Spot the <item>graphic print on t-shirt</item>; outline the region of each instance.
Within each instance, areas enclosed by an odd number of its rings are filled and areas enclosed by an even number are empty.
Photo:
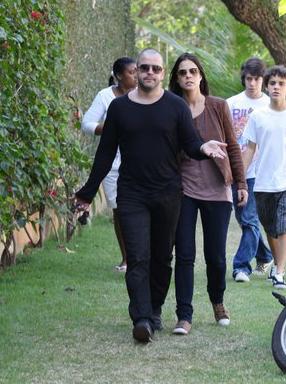
[[[232,111],[233,126],[234,130],[237,140],[241,147],[242,151],[246,148],[245,147],[246,143],[242,141],[242,135],[243,133],[249,117],[249,115],[253,110],[253,108],[244,108],[238,109],[240,108],[233,108]]]
[[[240,93],[227,99],[233,121],[233,126],[237,141],[242,151],[246,149],[247,144],[247,140],[243,139],[243,134],[247,125],[249,118],[253,111],[264,107],[269,104],[269,98],[264,92],[260,98],[253,99],[248,97],[244,91]],[[255,178],[255,163],[256,155],[253,159],[247,171],[247,178]]]

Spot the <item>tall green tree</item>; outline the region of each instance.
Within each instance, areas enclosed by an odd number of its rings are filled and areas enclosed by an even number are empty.
[[[271,58],[260,38],[247,27],[234,19],[220,0],[213,0],[211,8],[207,0],[195,0],[191,2],[187,0],[163,0],[159,3],[155,0],[132,0],[132,10],[137,26],[137,45],[139,49],[151,45],[157,47],[165,55],[169,69],[178,55],[184,51],[190,51],[196,53],[202,61],[206,70],[212,93],[224,97],[240,91],[239,70],[240,64],[250,56],[256,55],[271,63]]]
[[[283,16],[283,10],[285,6],[285,0],[278,2],[276,0],[221,0],[227,7],[229,11],[237,20],[250,27],[253,31],[259,35],[268,49],[277,64],[286,64],[286,16]],[[281,10],[280,14],[279,18],[279,9]]]

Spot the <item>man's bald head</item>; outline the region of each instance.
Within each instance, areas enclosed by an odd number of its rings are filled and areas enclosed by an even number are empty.
[[[162,67],[163,65],[163,58],[159,51],[153,48],[147,48],[143,50],[138,54],[137,61],[137,66],[139,66],[142,61],[143,58],[146,57],[150,57],[154,56],[158,58],[159,56],[160,58]]]

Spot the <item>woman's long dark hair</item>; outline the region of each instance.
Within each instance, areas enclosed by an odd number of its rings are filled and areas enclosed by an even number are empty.
[[[208,84],[204,70],[198,58],[194,55],[186,52],[179,56],[174,65],[171,71],[170,76],[169,86],[169,90],[174,93],[181,97],[183,96],[183,92],[177,81],[178,77],[178,74],[177,74],[179,66],[182,61],[188,60],[194,62],[198,68],[201,76],[202,78],[200,84],[200,89],[201,93],[205,96],[209,96],[209,89]]]
[[[112,74],[109,79],[108,85],[110,86],[115,84],[115,80],[118,81],[118,75],[122,74],[128,65],[136,63],[136,62],[133,58],[127,57],[123,57],[119,58],[114,62],[112,70]]]

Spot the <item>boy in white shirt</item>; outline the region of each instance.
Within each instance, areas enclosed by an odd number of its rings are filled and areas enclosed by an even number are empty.
[[[253,189],[255,181],[255,169],[256,157],[255,155],[247,171],[246,176],[248,187],[248,201],[246,205],[241,207],[237,199],[237,185],[233,184],[232,188],[233,192],[233,203],[236,219],[240,226],[242,233],[239,245],[233,259],[233,277],[236,282],[249,282],[252,271],[251,261],[255,258],[257,264],[253,273],[258,274],[266,273],[268,268],[272,261],[272,255],[269,249],[265,244],[260,229],[260,225],[258,217]],[[256,57],[250,57],[241,67],[241,82],[245,89],[242,92],[227,99],[227,102],[230,109],[233,122],[233,126],[236,137],[242,151],[245,150],[247,143],[243,138],[243,133],[250,115],[255,110],[269,105],[269,97],[262,91],[263,79],[266,67],[263,61]]]
[[[254,155],[257,145],[259,149],[256,167],[256,176],[254,188],[258,214],[267,236],[276,267],[276,273],[272,278],[274,288],[285,289],[286,285],[284,281],[284,273],[286,262],[286,66],[279,65],[271,68],[265,73],[264,82],[270,97],[270,106],[257,110],[252,113],[249,119],[244,134],[244,138],[249,141],[243,156],[246,170]]]

